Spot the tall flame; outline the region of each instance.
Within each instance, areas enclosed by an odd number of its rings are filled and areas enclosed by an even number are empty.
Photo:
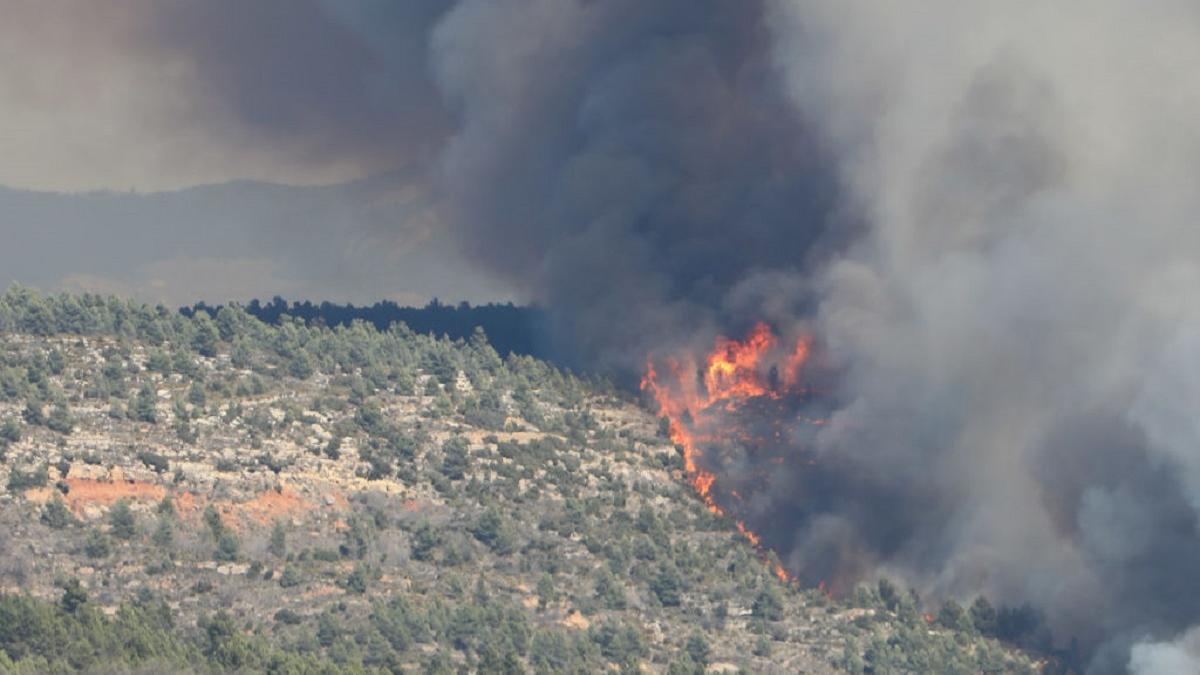
[[[670,439],[682,450],[685,476],[709,511],[727,516],[727,509],[718,502],[714,489],[717,476],[702,466],[705,445],[742,440],[742,430],[725,425],[721,412],[736,412],[752,399],[777,399],[800,391],[800,373],[809,356],[810,342],[806,336],[799,337],[789,350],[781,349],[778,339],[766,323],[759,321],[742,341],[718,336],[712,349],[701,360],[687,352],[663,359],[666,373],[661,375],[653,359],[648,359],[641,386],[656,402],[659,415],[667,419]],[[765,555],[761,537],[742,520],[736,520],[736,526],[754,548]],[[791,580],[791,575],[777,562],[771,561],[773,572],[783,580]],[[740,501],[741,495],[733,490],[729,495]]]

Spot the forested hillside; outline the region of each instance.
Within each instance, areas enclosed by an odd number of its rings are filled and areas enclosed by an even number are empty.
[[[549,354],[546,342],[548,325],[546,313],[536,306],[518,306],[511,303],[474,305],[468,303],[444,304],[435,299],[422,307],[406,307],[390,301],[382,301],[366,306],[325,302],[287,301],[277,296],[266,304],[254,299],[241,308],[248,314],[266,323],[278,325],[283,317],[302,320],[308,325],[338,327],[350,326],[354,321],[365,321],[380,330],[387,330],[392,324],[403,323],[414,332],[448,337],[453,340],[469,338],[478,327],[484,329],[493,348],[501,355],[513,353],[544,358]],[[214,317],[222,308],[198,303],[181,311],[188,317],[201,310]]]
[[[783,582],[730,521],[707,510],[682,479],[680,455],[633,396],[526,356],[500,357],[482,331],[455,341],[418,334],[399,324],[382,330],[361,321],[330,329],[284,318],[271,326],[235,306],[189,315],[97,295],[44,297],[17,287],[0,300],[0,672],[510,672],[1027,672],[1036,667],[1028,656],[991,636],[1034,642],[1029,618],[978,602],[968,611],[953,603],[931,608],[884,581],[839,600]]]

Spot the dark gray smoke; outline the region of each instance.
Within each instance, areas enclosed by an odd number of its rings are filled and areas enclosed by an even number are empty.
[[[429,165],[453,128],[429,73],[428,38],[439,17],[454,5],[443,0],[283,0],[172,2],[157,0],[50,0],[7,0],[0,31],[0,154],[11,159],[0,164],[0,185],[37,190],[163,190],[241,179],[283,183],[324,184],[364,178],[372,174]]]
[[[565,340],[583,357],[618,366],[660,348],[707,342],[715,330],[737,331],[749,317],[808,322],[839,380],[827,398],[831,422],[817,431],[798,427],[795,447],[817,456],[816,468],[778,472],[753,500],[769,533],[788,565],[810,578],[890,574],[935,597],[987,595],[1008,603],[1034,603],[1062,642],[1078,637],[1097,672],[1146,669],[1158,653],[1186,659],[1187,649],[1163,644],[1199,620],[1200,508],[1200,322],[1196,174],[1200,136],[1191,122],[1199,102],[1197,11],[1180,2],[1148,10],[1111,2],[1043,7],[1044,3],[939,2],[919,10],[876,2],[780,1],[767,3],[463,2],[443,18],[433,34],[433,68],[458,125],[438,167],[444,212],[478,260],[557,309]]]
[[[426,43],[430,30],[448,4],[434,0],[350,3],[318,0],[214,0],[202,2],[168,3],[145,14],[141,51],[171,54],[192,77],[189,90],[196,98],[192,128],[220,125],[213,135],[236,133],[244,143],[286,150],[286,161],[343,162],[373,171],[429,159],[444,139],[449,127],[441,102],[429,78]]]
[[[464,246],[478,261],[556,309],[566,356],[624,368],[641,368],[648,349],[673,345],[698,333],[710,340],[714,326],[757,318],[769,303],[781,318],[793,318],[803,298],[803,272],[849,237],[851,227],[839,210],[838,183],[827,152],[787,99],[760,3],[681,0],[665,2],[488,2],[461,2],[436,28],[431,42],[437,80],[460,124],[441,161],[439,183],[446,219],[461,229]]]

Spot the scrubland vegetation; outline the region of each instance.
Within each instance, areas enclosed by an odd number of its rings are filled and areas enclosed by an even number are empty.
[[[188,317],[166,309],[97,296],[43,296],[14,287],[0,301],[0,672],[266,672],[273,673],[640,672],[1028,672],[1035,663],[995,637],[1037,646],[1037,619],[982,602],[929,608],[885,581],[838,601],[779,581],[730,522],[705,510],[682,479],[680,456],[631,396],[528,357],[498,355],[482,332],[458,341],[360,323],[329,329],[285,318],[269,326],[234,305]]]

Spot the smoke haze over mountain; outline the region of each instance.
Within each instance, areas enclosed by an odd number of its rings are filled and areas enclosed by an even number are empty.
[[[102,134],[73,107],[88,93],[73,90],[75,61],[57,65],[61,87],[9,98],[0,113],[10,151],[31,111],[57,111],[31,128],[72,130],[43,163],[7,165],[0,182],[43,189],[159,187],[243,177],[295,182],[344,181],[403,166],[401,185],[428,227],[456,240],[475,273],[552,310],[564,359],[629,374],[654,353],[710,344],[716,333],[738,335],[757,319],[812,334],[825,373],[829,423],[795,444],[816,457],[825,493],[813,496],[811,480],[781,471],[755,499],[783,560],[793,567],[890,574],[934,597],[969,599],[978,593],[1039,608],[1060,640],[1078,637],[1096,672],[1162,672],[1163,662],[1199,666],[1192,627],[1200,622],[1200,422],[1200,235],[1195,177],[1200,166],[1200,10],[1191,3],[934,1],[915,7],[855,0],[667,1],[462,0],[452,3],[321,2],[150,4],[127,0],[105,10],[67,1],[52,21],[38,3],[16,2],[26,22],[65,42],[105,11],[108,27],[82,43],[106,81],[129,84],[132,74],[154,73],[134,87],[141,100],[98,107],[117,121]],[[112,174],[72,159],[127,144],[132,154]],[[408,209],[368,218],[382,233],[406,228]],[[26,91],[8,67],[0,91]],[[366,221],[349,220],[343,236],[354,237]]]

